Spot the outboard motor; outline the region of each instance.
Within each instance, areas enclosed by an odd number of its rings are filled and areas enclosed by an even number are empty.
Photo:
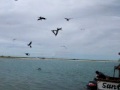
[[[97,82],[95,81],[89,81],[89,83],[87,85],[87,90],[97,90]]]

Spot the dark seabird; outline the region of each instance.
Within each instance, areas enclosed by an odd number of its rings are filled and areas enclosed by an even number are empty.
[[[57,28],[57,30],[51,30],[55,35],[56,37],[57,35],[59,30],[62,30],[62,28]]]
[[[24,53],[28,56],[30,56],[30,54],[28,53]]]
[[[32,48],[31,43],[32,45],[32,41],[27,45],[31,47],[29,48]]]
[[[86,30],[83,28],[79,29],[82,30]]]
[[[120,55],[120,52],[118,52],[118,55]]]
[[[13,41],[17,40],[15,39],[14,37]]]
[[[67,22],[68,21],[73,18],[65,18]]]
[[[60,46],[62,47],[66,49],[68,48],[65,46]]]
[[[39,17],[38,20],[45,20],[47,19],[43,17]]]

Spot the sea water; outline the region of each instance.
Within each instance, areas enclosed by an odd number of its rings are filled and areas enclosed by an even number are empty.
[[[116,62],[99,62],[91,61],[67,60],[50,60],[42,59],[44,60],[29,59],[25,60],[21,59],[8,59],[0,58],[0,90],[86,90],[86,84],[90,81],[94,79],[96,70],[100,71],[107,75],[113,76],[114,69],[114,65],[115,66],[119,64],[116,60]]]

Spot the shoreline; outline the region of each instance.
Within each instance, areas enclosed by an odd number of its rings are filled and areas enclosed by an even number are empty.
[[[76,61],[83,61],[96,62],[120,62],[119,60],[99,60],[85,59],[76,59],[62,58],[52,58],[38,57],[22,57],[8,56],[0,56],[0,58],[14,59],[28,60],[63,60]]]

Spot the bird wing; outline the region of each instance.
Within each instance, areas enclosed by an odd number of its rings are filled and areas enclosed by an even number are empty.
[[[32,43],[32,40],[28,45],[29,47]]]

